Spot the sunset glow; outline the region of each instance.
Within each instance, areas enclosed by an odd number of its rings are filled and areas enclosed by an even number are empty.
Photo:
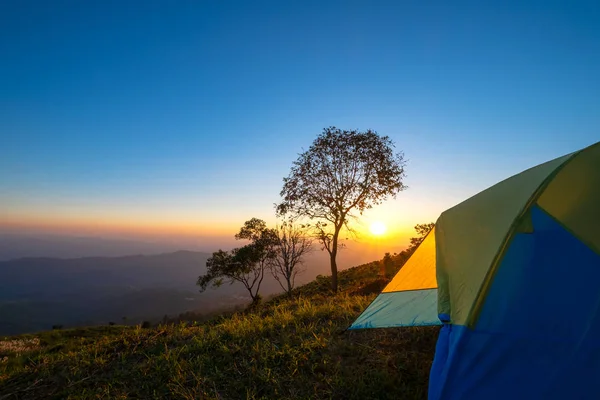
[[[2,95],[9,107],[0,114],[0,232],[173,240],[180,237],[225,247],[240,245],[232,238],[246,219],[257,217],[274,227],[277,221],[273,205],[280,202],[283,182],[300,152],[306,150],[324,127],[334,125],[343,129],[371,129],[390,138],[407,160],[404,190],[370,209],[352,211],[352,249],[375,248],[374,255],[408,246],[416,224],[434,222],[443,211],[511,175],[597,141],[595,103],[600,86],[594,74],[600,59],[593,50],[578,52],[578,46],[555,46],[583,38],[582,43],[598,43],[597,27],[562,19],[571,14],[559,11],[552,17],[563,22],[570,41],[559,40],[560,29],[540,36],[530,23],[538,19],[522,14],[517,22],[512,16],[482,10],[482,20],[452,9],[442,25],[419,22],[431,12],[426,8],[367,7],[363,10],[319,3],[297,9],[282,1],[267,14],[248,4],[242,7],[209,6],[199,2],[184,8],[172,7],[165,19],[154,5],[122,4],[92,8],[84,1],[75,8],[48,7],[44,12],[13,2],[0,29],[10,45],[4,49]],[[510,32],[487,30],[478,36],[466,35],[466,26],[493,18],[506,18],[496,26],[512,26]],[[511,55],[488,45],[504,37]],[[565,64],[538,71],[550,59],[570,60]],[[359,29],[374,22],[386,29]],[[548,96],[548,82],[561,82]],[[519,97],[506,91],[519,86]],[[319,46],[306,46],[317,39]]]
[[[370,231],[373,235],[378,236],[384,235],[387,229],[387,228],[384,223],[383,223],[379,221],[374,221],[370,226]]]

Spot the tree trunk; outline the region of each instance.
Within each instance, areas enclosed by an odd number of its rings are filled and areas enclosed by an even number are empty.
[[[381,278],[385,280],[387,278],[386,275],[386,264],[384,260],[381,260],[379,261],[380,265],[380,274]]]
[[[287,285],[287,292],[289,297],[293,296],[292,295],[292,288],[291,284],[290,279],[289,277],[286,277]]]
[[[264,263],[261,268],[260,277],[256,289],[256,293],[254,301],[256,301],[256,299],[260,297],[259,293],[260,289],[260,287],[264,278],[264,272],[265,268]]]
[[[330,255],[330,264],[332,276],[331,283],[332,291],[337,294],[338,288],[338,279],[336,258],[337,254],[338,246],[338,240],[339,232],[341,228],[336,226],[335,231],[333,237],[331,250]]]
[[[252,288],[248,287],[246,287],[249,293],[252,300],[252,304],[253,303],[256,301],[256,297],[252,291]]]
[[[331,288],[333,292],[337,292],[338,288],[337,266],[336,261],[336,256],[337,250],[333,250],[330,255],[330,262],[332,278],[331,279]]]

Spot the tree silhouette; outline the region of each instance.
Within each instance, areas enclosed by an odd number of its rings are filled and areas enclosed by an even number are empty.
[[[394,262],[392,256],[389,252],[386,252],[383,258],[380,263],[380,275],[381,275],[383,279],[387,279],[392,274],[393,266]]]
[[[421,224],[417,224],[414,228],[418,236],[410,238],[410,248],[415,250],[424,239],[427,235],[433,228],[435,225],[434,221],[429,223]]]
[[[251,241],[247,245],[234,249],[229,252],[219,249],[206,261],[207,273],[198,278],[197,283],[202,293],[210,285],[214,287],[219,287],[224,283],[232,284],[239,281],[249,293],[254,304],[260,300],[259,290],[264,277],[265,270],[274,256],[274,247],[276,243],[276,236],[273,230],[267,228],[265,222],[254,217],[246,222],[235,236],[238,240],[243,239]]]
[[[293,219],[288,218],[275,228],[276,242],[274,257],[271,264],[271,271],[274,277],[280,285],[290,297],[294,287],[296,276],[302,272],[303,257],[312,250],[312,239],[309,235],[307,226],[294,223]]]
[[[316,237],[329,254],[332,277],[331,282],[333,291],[337,291],[337,253],[340,246],[340,232],[344,226],[349,229],[348,223],[350,219],[379,204],[389,197],[395,197],[398,192],[405,189],[403,182],[404,172],[404,162],[402,153],[394,154],[392,141],[386,136],[381,136],[373,131],[341,130],[332,126],[325,129],[314,141],[308,150],[303,152],[293,164],[289,176],[285,178],[281,192],[282,202],[276,206],[279,215],[291,214],[317,221],[314,227]]]

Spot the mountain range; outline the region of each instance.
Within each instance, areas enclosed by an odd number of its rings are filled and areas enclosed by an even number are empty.
[[[195,249],[190,243],[170,243],[163,241],[149,241],[106,237],[78,236],[62,234],[0,232],[0,261],[4,261],[28,257],[76,258],[93,256],[116,257],[137,254],[153,254],[173,252],[182,249],[201,251],[200,247]]]
[[[189,311],[208,313],[232,307],[250,301],[247,293],[241,285],[225,285],[217,290],[208,290],[201,294],[195,284],[197,277],[205,272],[205,264],[209,254],[190,250],[152,255],[137,255],[117,257],[90,257],[66,259],[29,257],[0,262],[0,335],[16,334],[49,329],[55,325],[76,326],[115,323],[138,323],[144,320],[155,320],[166,315],[170,316]],[[279,287],[272,277],[266,275],[262,292],[266,294],[279,292]]]
[[[227,285],[200,293],[195,284],[198,276],[205,273],[209,252],[197,251],[202,246],[182,242],[154,242],[92,237],[79,237],[63,235],[31,235],[0,232],[0,335],[7,335],[41,331],[57,325],[68,327],[115,323],[137,324],[144,320],[157,321],[165,316],[172,317],[187,312],[203,315],[218,312],[250,302],[247,291],[239,284]],[[297,284],[308,283],[320,274],[329,274],[328,256],[324,251],[315,251],[306,258],[304,273],[298,276]],[[372,260],[377,255],[360,249],[340,252],[337,265],[340,270]],[[261,295],[267,296],[281,292],[281,287],[268,272],[261,286]],[[203,246],[218,249],[213,243],[207,242]]]

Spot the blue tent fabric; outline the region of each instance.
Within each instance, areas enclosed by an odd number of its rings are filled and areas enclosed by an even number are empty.
[[[440,325],[437,309],[437,289],[425,289],[400,292],[395,292],[381,293],[358,318],[349,329],[358,329],[388,327],[423,326],[432,325]]]
[[[450,323],[445,323],[440,330],[436,344],[435,355],[429,375],[429,388],[428,399],[441,399],[441,391],[443,388],[446,380],[447,370],[446,366],[448,365],[450,356],[450,338],[452,327]]]
[[[530,211],[534,232],[515,235],[500,264],[474,329],[459,325],[445,325],[441,331],[430,376],[429,399],[505,399],[518,393],[518,399],[599,399],[597,380],[600,376],[600,255],[593,251],[541,209],[535,205]]]

